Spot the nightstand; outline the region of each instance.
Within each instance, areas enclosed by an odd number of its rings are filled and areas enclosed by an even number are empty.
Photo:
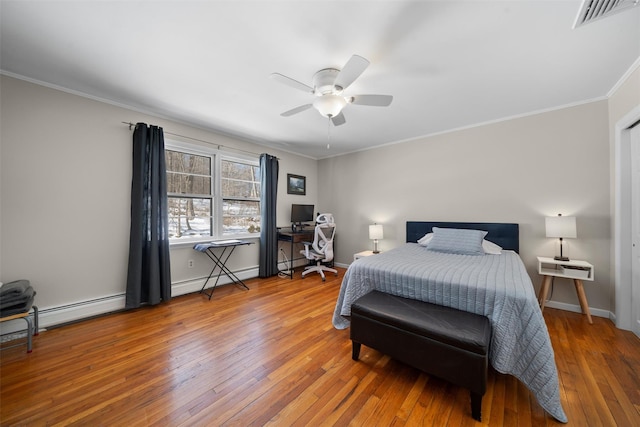
[[[542,312],[544,308],[549,287],[554,277],[572,279],[574,283],[576,291],[582,311],[587,317],[589,323],[593,324],[586,296],[584,291],[583,280],[594,281],[594,267],[589,262],[578,260],[562,261],[547,257],[537,257],[538,263],[538,273],[543,276],[543,279],[538,299]]]
[[[369,256],[374,255],[373,251],[369,250],[365,251],[364,251],[354,254],[354,261],[355,261],[361,258]]]

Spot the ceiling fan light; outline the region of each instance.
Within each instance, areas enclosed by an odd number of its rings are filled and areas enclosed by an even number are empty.
[[[320,113],[322,115],[329,118],[337,116],[345,106],[347,102],[344,97],[336,95],[330,94],[326,94],[319,97],[314,101],[313,105]]]

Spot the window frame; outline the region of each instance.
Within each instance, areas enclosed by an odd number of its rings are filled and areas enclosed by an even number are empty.
[[[219,177],[217,191],[220,196],[219,211],[219,216],[221,220],[217,225],[219,226],[218,235],[221,238],[249,237],[253,236],[258,237],[260,236],[260,232],[254,233],[236,233],[224,234],[223,223],[223,213],[224,199],[242,201],[254,201],[253,199],[247,198],[241,198],[225,197],[222,193],[222,162],[224,161],[243,164],[260,167],[259,160],[249,160],[247,156],[239,156],[235,154],[223,153],[218,158],[216,166],[220,173],[217,177]],[[259,211],[261,208],[261,199],[259,194],[257,200],[259,207]]]
[[[254,233],[237,233],[223,234],[223,207],[221,167],[222,160],[260,166],[259,158],[248,155],[228,152],[218,148],[209,147],[172,140],[165,139],[165,150],[177,151],[211,158],[212,208],[213,223],[211,229],[212,236],[198,236],[190,237],[170,238],[170,246],[187,245],[191,245],[195,243],[212,241],[224,239],[255,238],[260,238],[260,232]],[[258,202],[262,206],[262,201],[259,197]]]

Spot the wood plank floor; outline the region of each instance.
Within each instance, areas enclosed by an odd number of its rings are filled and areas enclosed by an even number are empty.
[[[109,315],[45,331],[34,339],[34,353],[26,354],[25,347],[7,348],[0,353],[0,425],[5,426],[73,425],[136,426],[251,426],[347,426],[471,426],[475,425],[508,426],[560,425],[543,411],[528,390],[513,377],[490,370],[488,390],[482,404],[483,423],[477,423],[471,418],[468,392],[413,369],[363,345],[360,361],[352,361],[348,330],[335,330],[330,322],[344,269],[337,276],[329,275],[323,283],[316,274],[303,279],[255,279],[247,281],[250,291],[233,286],[218,287],[210,301],[198,293],[177,297],[168,304]],[[558,365],[562,401],[571,426],[640,426],[640,340],[631,333],[616,329],[609,320],[595,317],[591,326],[583,315],[546,308],[545,313]]]

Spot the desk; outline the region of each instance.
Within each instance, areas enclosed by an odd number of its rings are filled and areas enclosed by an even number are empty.
[[[227,261],[237,246],[247,245],[252,244],[252,242],[241,240],[226,240],[221,241],[199,244],[194,245],[194,250],[205,253],[213,262],[214,266],[202,287],[200,292],[208,296],[210,300],[222,274],[224,273],[234,284],[242,286],[248,290],[248,286],[231,271],[226,266]],[[204,291],[208,282],[214,274],[214,273],[217,268],[219,270],[214,284],[209,295]],[[223,249],[218,255],[213,250],[217,248]]]
[[[538,273],[543,276],[543,281],[541,285],[539,296],[539,302],[542,312],[545,306],[547,293],[553,277],[573,279],[578,298],[582,311],[587,317],[589,323],[593,324],[583,284],[583,280],[594,281],[594,266],[587,262],[579,260],[561,261],[548,257],[537,257],[538,263]]]
[[[293,231],[289,228],[285,228],[279,229],[277,237],[279,241],[290,242],[290,258],[289,260],[290,264],[288,273],[281,270],[278,272],[288,275],[292,280],[294,271],[293,262],[300,259],[307,259],[303,257],[294,258],[293,254],[294,252],[294,244],[305,241],[312,242],[314,238],[314,234],[315,228],[310,226],[306,229]]]

